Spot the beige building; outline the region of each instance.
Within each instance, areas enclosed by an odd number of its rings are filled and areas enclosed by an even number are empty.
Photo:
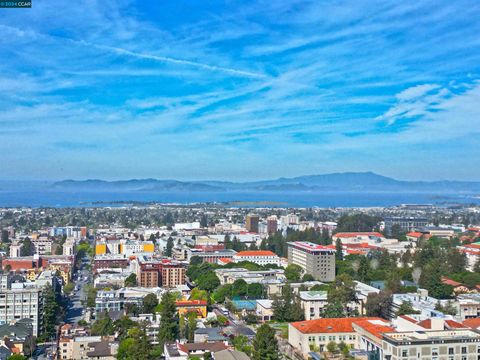
[[[59,343],[58,354],[58,359],[81,360],[97,359],[100,360],[115,360],[118,347],[117,343],[113,342],[113,337],[91,336],[77,336],[72,338],[65,337],[60,339]]]
[[[327,291],[300,291],[299,296],[301,305],[304,311],[305,320],[310,320],[317,319],[321,318],[321,314],[324,308],[327,304]]]
[[[36,239],[32,239],[32,244],[34,245],[35,249],[35,253],[39,255],[47,255],[52,254],[52,240],[47,237],[45,237],[41,236]]]
[[[256,300],[256,314],[260,319],[262,322],[271,320],[273,316],[273,310],[272,306],[273,302],[272,300],[265,299],[263,300]]]
[[[383,357],[381,358],[392,360],[474,360],[478,360],[480,356],[480,333],[469,329],[457,329],[455,330],[423,331],[397,332],[384,332],[382,341]]]
[[[307,273],[313,276],[316,280],[330,282],[335,279],[335,249],[331,247],[316,244],[309,242],[297,241],[297,242],[288,242],[288,260],[289,264],[294,264],[298,265]]]

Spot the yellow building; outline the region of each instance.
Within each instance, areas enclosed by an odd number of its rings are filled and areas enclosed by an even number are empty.
[[[106,254],[107,249],[107,245],[104,243],[99,243],[101,244],[96,244],[95,249],[95,255],[102,255]]]
[[[151,242],[147,243],[146,242],[143,246],[143,251],[145,252],[149,252],[153,253],[154,251],[154,244]]]

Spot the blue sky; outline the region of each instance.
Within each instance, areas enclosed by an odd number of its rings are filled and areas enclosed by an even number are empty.
[[[480,1],[467,1],[191,1],[74,1],[59,5],[58,1],[34,0],[32,9],[0,9],[0,179],[37,179],[92,178],[115,179],[152,177],[157,178],[250,180],[345,171],[371,171],[401,179],[451,179],[480,180]]]

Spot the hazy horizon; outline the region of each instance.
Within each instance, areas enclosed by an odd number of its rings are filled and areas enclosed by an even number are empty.
[[[145,180],[177,181],[186,182],[223,182],[242,183],[268,181],[283,179],[288,179],[304,177],[329,175],[348,174],[366,174],[368,173],[399,181],[412,182],[439,182],[443,181],[464,182],[462,181],[471,182],[480,182],[480,179],[465,180],[461,180],[453,178],[448,179],[442,178],[428,180],[415,178],[409,179],[398,178],[370,171],[364,171],[354,172],[347,171],[343,172],[322,173],[314,174],[303,174],[289,177],[285,176],[257,179],[251,179],[235,180],[226,178],[222,179],[216,179],[212,178],[208,179],[190,179],[186,178],[182,179],[178,178],[158,177],[158,178],[153,177],[119,178],[80,178],[36,179],[16,179],[0,178],[0,182],[13,182],[17,181],[24,182],[42,182],[51,183],[65,181],[104,181],[111,182],[122,181]]]

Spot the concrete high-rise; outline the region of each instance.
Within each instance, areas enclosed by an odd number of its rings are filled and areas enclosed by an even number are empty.
[[[298,265],[307,273],[313,276],[316,280],[330,282],[335,279],[335,249],[331,247],[316,244],[309,242],[296,241],[298,242],[288,242],[288,263]]]
[[[258,233],[259,231],[259,216],[254,214],[248,214],[246,217],[246,227],[247,231],[255,233]]]

